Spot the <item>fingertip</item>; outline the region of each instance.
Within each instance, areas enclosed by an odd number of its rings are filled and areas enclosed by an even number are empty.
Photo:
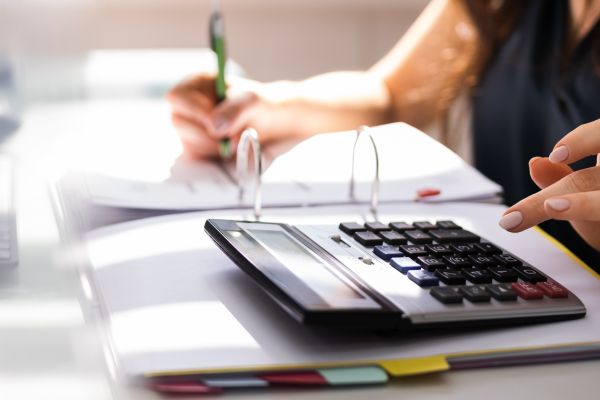
[[[516,232],[520,231],[518,228],[524,221],[523,215],[521,211],[507,211],[501,218],[499,221],[499,226],[504,229],[510,232]]]
[[[569,150],[567,146],[563,145],[559,145],[553,149],[548,158],[552,163],[558,164],[566,162],[569,157]]]

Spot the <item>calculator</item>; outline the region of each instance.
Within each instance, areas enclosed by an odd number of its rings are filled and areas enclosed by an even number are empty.
[[[394,221],[387,223],[377,221],[364,223],[342,222],[338,225],[293,225],[277,223],[208,219],[204,229],[218,246],[237,266],[250,275],[273,300],[294,318],[304,324],[341,329],[404,330],[440,327],[468,327],[519,324],[582,318],[586,312],[585,306],[569,289],[517,256],[451,221]]]

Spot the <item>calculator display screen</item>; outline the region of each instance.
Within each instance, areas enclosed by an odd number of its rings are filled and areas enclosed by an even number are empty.
[[[361,294],[343,282],[316,257],[312,254],[304,247],[294,240],[286,233],[282,231],[262,230],[250,230],[251,234],[260,241],[263,246],[291,272],[300,279],[323,298],[329,302],[333,300],[342,300],[365,298]]]

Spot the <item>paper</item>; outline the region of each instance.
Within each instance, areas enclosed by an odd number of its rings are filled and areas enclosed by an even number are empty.
[[[106,321],[106,331],[119,365],[127,376],[262,371],[267,372],[295,368],[300,370],[381,363],[396,374],[427,372],[447,368],[441,356],[446,355],[552,346],[600,341],[600,281],[532,229],[515,235],[501,230],[496,223],[505,208],[499,206],[467,203],[419,204],[383,205],[380,220],[427,220],[450,219],[467,229],[480,234],[519,256],[548,274],[575,293],[588,308],[587,317],[578,320],[460,333],[437,332],[431,335],[411,334],[398,337],[387,337],[366,333],[321,331],[301,325],[282,310],[248,277],[221,252],[202,230],[207,213],[193,213],[147,219],[104,228],[90,233],[85,243],[91,262],[88,272]],[[361,222],[361,213],[366,207],[336,206],[305,209],[273,209],[266,212],[265,220],[301,224],[335,224],[342,220]],[[215,211],[208,214],[212,218],[244,218],[243,212]]]
[[[354,200],[350,197],[349,188],[355,132],[318,135],[303,142],[275,159],[265,172],[263,178],[262,196],[264,206],[292,206],[349,203],[354,201],[369,202],[372,182],[374,175],[374,158],[371,145],[365,137],[357,144],[356,171],[357,186]],[[432,198],[432,202],[467,199],[488,199],[500,193],[501,188],[468,165],[454,153],[427,135],[403,123],[395,123],[371,129],[379,150],[381,188],[380,197],[381,202],[400,201],[413,201],[418,190],[428,187],[439,189],[441,194]],[[86,197],[95,204],[115,207],[168,210],[197,210],[248,207],[252,206],[254,188],[249,184],[244,199],[238,197],[238,189],[231,177],[235,177],[235,170],[231,164],[226,172],[215,164],[204,163],[195,166],[191,163],[181,166],[176,164],[179,174],[164,180],[138,180],[124,179],[113,173],[109,176],[88,172],[85,176]]]

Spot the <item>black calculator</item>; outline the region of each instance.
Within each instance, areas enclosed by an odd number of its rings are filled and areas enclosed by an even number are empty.
[[[335,225],[293,225],[274,223],[208,219],[204,229],[223,252],[258,283],[287,313],[304,324],[344,329],[400,330],[439,327],[463,327],[520,324],[581,318],[587,313],[584,304],[566,287],[515,255],[450,221],[394,221],[387,223],[377,221],[364,223],[346,222]]]

